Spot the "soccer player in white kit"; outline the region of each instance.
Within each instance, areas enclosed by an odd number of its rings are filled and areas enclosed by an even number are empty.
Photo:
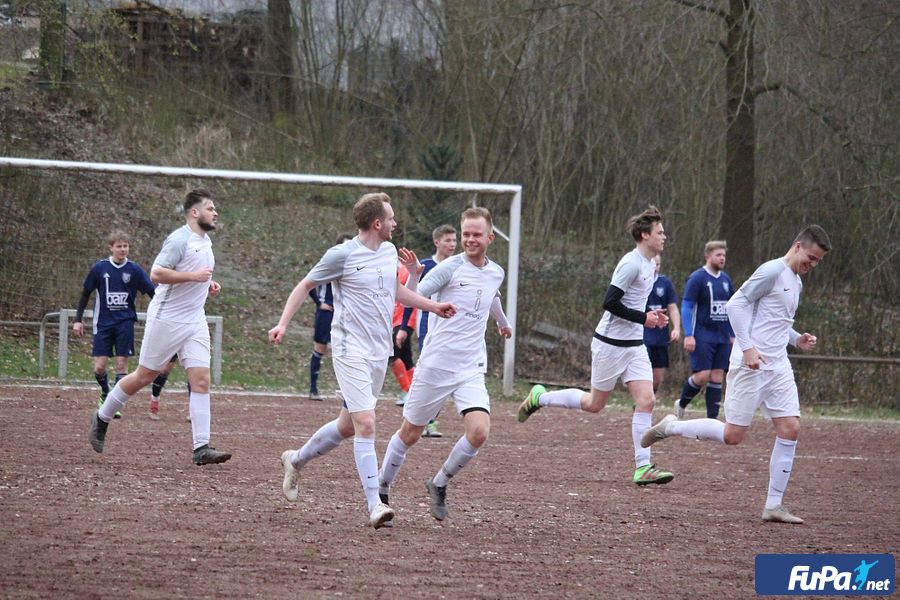
[[[499,290],[505,276],[503,268],[487,258],[486,252],[493,239],[491,214],[486,208],[472,207],[463,212],[461,222],[463,254],[452,256],[440,262],[420,284],[418,290],[422,295],[451,303],[459,308],[454,317],[432,324],[428,333],[428,342],[422,351],[404,409],[401,427],[390,440],[379,475],[379,491],[382,503],[388,504],[390,487],[405,460],[407,452],[420,438],[428,423],[435,418],[447,396],[453,394],[458,413],[463,417],[465,433],[456,443],[449,456],[435,476],[426,482],[433,518],[443,520],[447,517],[446,490],[449,480],[473,459],[487,440],[490,427],[490,402],[484,379],[487,368],[487,355],[484,337],[489,314],[497,320],[500,334],[509,338],[513,333],[500,305]]]
[[[447,317],[455,313],[453,304],[436,302],[414,293],[419,277],[410,275],[406,288],[398,284],[397,271],[398,251],[390,241],[396,224],[389,196],[383,193],[364,194],[352,209],[359,235],[331,248],[297,285],[288,298],[278,324],[268,332],[269,340],[276,345],[283,339],[287,325],[310,291],[317,285],[331,282],[334,299],[334,313],[331,332],[332,362],[344,404],[338,417],[322,426],[299,450],[286,450],[281,457],[284,474],[282,490],[289,501],[297,501],[300,471],[307,462],[332,450],[345,439],[354,436],[354,453],[358,474],[366,496],[370,525],[378,529],[393,518],[394,510],[380,502],[378,491],[378,466],[375,448],[375,406],[384,381],[388,359],[392,353],[392,315],[396,301]],[[419,263],[414,253],[401,248],[400,259],[411,275],[415,275]]]
[[[186,224],[169,235],[151,269],[150,279],[158,285],[147,311],[147,320],[137,369],[119,381],[98,410],[92,414],[89,440],[96,453],[103,451],[108,424],[118,410],[122,409],[129,398],[154,380],[168,365],[173,355],[178,354],[187,373],[191,391],[189,408],[193,435],[192,461],[198,465],[221,463],[231,458],[231,454],[209,447],[211,418],[209,388],[210,380],[210,336],[204,308],[207,297],[218,295],[222,287],[212,277],[215,261],[208,232],[216,230],[218,214],[211,194],[202,188],[187,193],[183,205]]]
[[[665,309],[644,310],[656,276],[656,263],[653,259],[663,251],[666,239],[661,213],[652,206],[638,215],[632,216],[625,227],[635,241],[635,249],[621,259],[615,269],[603,303],[604,313],[594,332],[592,346],[591,392],[572,388],[549,392],[541,385],[534,386],[519,408],[518,419],[522,423],[543,406],[551,406],[596,413],[603,409],[617,381],[621,379],[634,400],[635,406],[632,421],[632,436],[636,469],[632,481],[639,486],[668,483],[675,477],[672,473],[654,467],[649,450],[641,447],[641,438],[652,423],[652,412],[655,402],[652,367],[643,340],[643,328],[667,327],[668,319]]]
[[[817,338],[809,333],[801,334],[792,328],[802,288],[801,275],[805,275],[819,263],[832,246],[826,231],[817,225],[810,225],[801,231],[785,256],[762,264],[727,303],[726,310],[736,338],[730,358],[725,404],[725,423],[710,418],[679,421],[675,415],[668,415],[643,436],[642,445],[647,446],[674,435],[735,445],[742,443],[757,408],[772,421],[776,436],[770,460],[768,492],[762,518],[766,521],[800,524],[804,520],[792,514],[782,501],[791,473],[800,427],[800,411],[798,393],[786,348],[790,344],[804,351],[815,349]]]

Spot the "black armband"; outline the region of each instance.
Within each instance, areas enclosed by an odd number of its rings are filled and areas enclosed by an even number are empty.
[[[621,301],[625,292],[616,286],[610,285],[605,296],[603,304],[603,309],[614,315],[628,321],[644,325],[646,321],[646,314],[642,311],[635,310],[627,307]]]

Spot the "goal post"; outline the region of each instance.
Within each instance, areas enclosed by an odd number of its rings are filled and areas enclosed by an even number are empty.
[[[0,167],[46,170],[92,172],[178,178],[196,178],[256,182],[378,189],[429,190],[485,194],[504,197],[511,197],[507,274],[506,312],[513,329],[513,335],[504,342],[503,378],[503,394],[509,396],[513,394],[516,336],[518,281],[521,226],[522,185],[404,179],[282,173],[141,165],[0,157]]]

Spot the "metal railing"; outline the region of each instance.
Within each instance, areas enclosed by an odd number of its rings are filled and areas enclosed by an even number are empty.
[[[62,309],[58,311],[45,314],[40,323],[39,330],[39,374],[43,376],[45,368],[45,357],[46,335],[47,328],[50,324],[51,319],[58,318],[58,378],[66,378],[68,365],[68,354],[69,320],[75,316],[77,310],[71,309]],[[222,363],[222,345],[224,320],[222,316],[214,316],[206,315],[207,323],[213,325],[213,331],[211,339],[212,352],[211,361],[211,382],[217,385],[221,383]],[[93,310],[85,310],[82,317],[86,320],[93,318]],[[146,312],[138,312],[137,316],[138,322],[146,322]]]

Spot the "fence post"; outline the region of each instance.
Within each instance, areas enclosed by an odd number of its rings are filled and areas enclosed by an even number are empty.
[[[59,319],[59,334],[58,357],[58,377],[64,379],[67,374],[67,364],[68,354],[67,350],[68,342],[68,311],[61,308]]]

